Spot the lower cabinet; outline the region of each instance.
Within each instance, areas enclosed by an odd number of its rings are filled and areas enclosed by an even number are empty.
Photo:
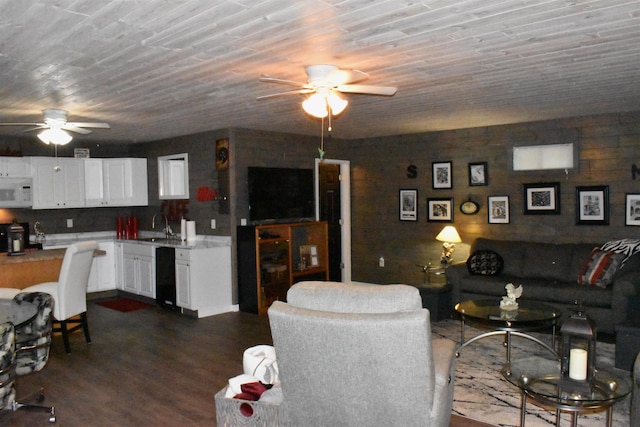
[[[232,307],[232,299],[231,290],[232,284],[230,255],[230,246],[221,246],[209,248],[187,249],[177,248],[175,260],[176,274],[176,304],[183,309],[197,311],[198,318],[230,311]]]
[[[99,242],[99,249],[106,254],[94,257],[91,269],[88,285],[87,292],[96,292],[116,289],[116,265],[115,244],[112,240],[107,242]]]
[[[151,298],[155,298],[155,247],[150,245],[130,243],[122,243],[122,290]]]

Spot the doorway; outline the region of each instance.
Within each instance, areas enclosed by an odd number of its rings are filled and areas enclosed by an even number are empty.
[[[350,216],[350,163],[346,161],[326,159],[315,159],[316,219],[328,222],[329,259],[329,278],[333,281],[351,282],[351,239]]]

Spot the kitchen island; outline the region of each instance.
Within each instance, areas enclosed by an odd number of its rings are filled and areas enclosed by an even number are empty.
[[[5,253],[0,255],[0,288],[14,288],[23,289],[30,286],[44,282],[57,281],[59,276],[60,270],[66,249],[53,249],[49,250],[30,251],[21,255],[9,256]]]
[[[58,281],[59,275],[66,249],[63,248],[45,250],[29,251],[21,255],[8,256],[6,253],[0,254],[0,288],[12,288],[23,289],[30,286],[41,283],[54,281]],[[94,256],[103,256],[106,252],[98,250],[94,252]]]

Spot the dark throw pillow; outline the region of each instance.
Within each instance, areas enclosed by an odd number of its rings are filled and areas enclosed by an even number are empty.
[[[489,250],[478,250],[469,257],[467,261],[467,268],[471,275],[486,275],[491,276],[499,274],[502,271],[504,264],[502,257],[497,253]]]
[[[616,253],[612,251],[604,251],[598,248],[594,248],[589,257],[583,265],[578,278],[578,283],[585,285],[593,285],[605,288],[611,283],[618,268],[626,256],[620,253]]]

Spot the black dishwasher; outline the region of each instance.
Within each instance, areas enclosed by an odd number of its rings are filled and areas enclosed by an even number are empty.
[[[166,308],[174,309],[178,309],[176,302],[176,290],[175,267],[175,249],[170,247],[156,247],[156,300],[159,305]]]

